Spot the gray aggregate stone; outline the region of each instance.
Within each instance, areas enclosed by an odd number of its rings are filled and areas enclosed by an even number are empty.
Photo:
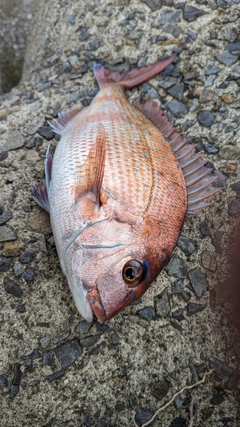
[[[177,100],[171,100],[166,106],[174,116],[179,117],[183,117],[187,114],[188,110],[186,105],[182,102]]]
[[[138,314],[142,317],[147,320],[153,320],[155,317],[155,312],[154,307],[149,306],[151,307],[146,307],[138,311]]]
[[[28,251],[27,251],[21,254],[19,259],[22,264],[29,264],[35,260],[36,256],[36,252],[35,252],[31,250],[30,250]]]
[[[79,322],[75,328],[75,332],[81,334],[87,333],[91,329],[92,325],[93,324],[85,320],[83,320]]]
[[[217,55],[217,59],[220,60],[218,61],[228,66],[230,66],[234,64],[238,60],[238,56],[234,55],[232,55],[229,51],[225,51]]]
[[[183,314],[183,309],[181,308],[177,309],[172,313],[173,318],[174,318],[180,322],[181,321],[185,319],[184,315]]]
[[[215,118],[214,114],[207,110],[202,110],[204,111],[199,112],[197,116],[199,123],[206,127],[211,127],[213,125]]]
[[[0,387],[7,387],[8,385],[8,380],[6,376],[2,374],[0,374]]]
[[[163,10],[160,15],[159,21],[159,25],[163,25],[167,23],[171,23],[174,24],[180,21],[181,13],[181,11],[175,11],[170,9],[168,10]]]
[[[35,145],[35,139],[32,135],[32,138],[31,136],[25,144],[25,147],[28,149],[32,149]]]
[[[204,220],[201,224],[200,222],[200,230],[201,234],[205,237],[207,236],[211,236],[211,231],[209,227],[209,225],[206,219],[205,222]]]
[[[18,149],[24,146],[24,139],[22,135],[18,130],[14,129],[13,129],[3,134],[5,135],[1,136],[0,145],[0,152],[6,152]]]
[[[206,277],[202,270],[198,267],[195,268],[189,271],[188,276],[193,289],[197,297],[201,297],[204,293],[206,290],[207,286]]]
[[[47,365],[50,366],[54,364],[54,353],[51,351],[47,351],[49,352],[44,352],[42,356],[42,361],[43,365]]]
[[[215,372],[220,380],[222,380],[232,375],[233,373],[233,369],[230,367],[224,362],[214,357],[210,357],[212,358],[209,358],[209,364],[210,368],[214,369]]]
[[[171,289],[173,294],[180,294],[182,293],[183,285],[183,281],[182,279],[179,279],[175,280],[175,281],[171,283]]]
[[[178,409],[180,409],[181,408],[183,404],[183,400],[180,396],[176,396],[173,403],[175,408]]]
[[[157,90],[155,88],[151,88],[147,93],[149,98],[152,99],[160,98],[159,97]]]
[[[34,282],[35,270],[36,269],[29,267],[31,268],[28,268],[24,271],[23,276],[24,280],[29,284],[33,282]]]
[[[66,19],[68,23],[71,23],[69,24],[74,25],[76,16],[76,14],[77,13],[73,12],[72,13],[68,15]]]
[[[218,74],[219,72],[223,70],[223,68],[217,66],[213,66],[204,73],[207,75]]]
[[[233,51],[234,52],[239,52],[240,50],[240,41],[238,41],[238,42],[230,44],[227,46],[227,50],[231,52]]]
[[[98,40],[92,40],[94,41],[90,41],[85,47],[86,50],[91,51],[96,51],[100,46],[100,41]]]
[[[199,312],[203,311],[206,307],[206,305],[194,303],[193,302],[189,302],[191,303],[188,303],[187,308],[187,314],[189,317]]]
[[[16,262],[14,265],[14,273],[16,277],[20,277],[23,273],[24,270],[23,269],[22,263],[21,265],[19,262]]]
[[[231,185],[232,190],[235,191],[240,197],[240,181],[237,182]]]
[[[27,312],[26,311],[26,306],[23,304],[19,304],[16,309],[17,312],[22,314],[23,313]]]
[[[175,253],[171,258],[166,267],[165,266],[165,271],[171,276],[176,277],[181,279],[187,277],[187,268],[183,260],[179,258]]]
[[[32,360],[39,359],[41,356],[38,348],[35,348],[32,352],[26,355],[24,355],[20,357],[20,360]]]
[[[23,292],[19,284],[11,279],[7,277],[5,277],[3,281],[6,292],[16,297],[21,297]]]
[[[12,218],[12,213],[10,212],[3,212],[0,216],[0,226],[4,225],[4,224]]]
[[[47,335],[45,336],[40,339],[40,343],[43,348],[47,348],[49,345],[51,341],[50,337]]]
[[[194,241],[191,239],[184,236],[180,236],[177,242],[177,246],[184,252],[186,256],[190,256],[196,249],[196,245]]]
[[[204,85],[206,87],[212,87],[212,85],[216,77],[217,76],[213,74],[211,75],[205,80]]]
[[[171,310],[171,307],[169,298],[168,293],[166,288],[161,294],[154,298],[156,313],[161,317],[166,318],[169,314]]]
[[[19,391],[19,386],[17,385],[11,384],[10,389],[10,398],[13,399],[15,398]]]
[[[166,396],[168,392],[170,387],[169,382],[164,379],[165,380],[161,380],[155,383],[151,389],[151,394],[159,401],[160,401]]]
[[[47,378],[50,383],[57,380],[61,378],[65,375],[66,371],[65,369],[61,370],[60,370],[48,376]]]
[[[212,144],[208,143],[209,144],[205,144],[204,147],[205,151],[209,154],[213,154],[214,155],[218,154],[219,150],[220,149],[216,147]]]
[[[16,240],[17,239],[17,235],[16,235],[15,231],[7,226],[4,225],[0,227],[0,242],[4,242]]]
[[[180,27],[179,27],[175,24],[167,23],[169,24],[164,25],[164,26],[162,30],[164,33],[171,34],[174,38],[178,38],[182,31]]]
[[[46,139],[48,141],[54,138],[54,133],[50,126],[45,126],[38,129],[38,131],[39,135]]]
[[[147,4],[152,11],[155,11],[161,8],[162,6],[162,0],[142,0],[143,2]]]
[[[10,258],[0,258],[0,270],[1,272],[5,272],[8,271],[11,265],[12,259]]]
[[[76,102],[83,97],[83,92],[79,91],[77,92],[75,92],[69,95],[66,101],[67,104],[74,103]]]
[[[135,419],[135,420],[138,426],[140,426],[145,423],[149,421],[153,415],[153,412],[152,412],[147,409],[141,408],[136,412]],[[157,416],[149,425],[150,426],[154,425],[158,418]]]
[[[57,357],[62,366],[63,369],[67,369],[81,356],[82,352],[82,347],[80,344],[78,339],[72,339],[74,340],[70,340],[56,348],[55,351]]]
[[[169,88],[171,89],[168,89],[168,93],[169,93],[174,97],[181,101],[183,97],[184,88],[184,84],[182,83],[175,85]]]
[[[186,5],[184,9],[183,17],[186,21],[190,22],[194,21],[198,18],[206,14],[207,12],[194,6]]]
[[[69,331],[62,331],[60,332],[54,337],[52,341],[53,341],[54,344],[56,344],[60,342],[61,341],[62,341],[68,337],[70,333]]]
[[[238,199],[233,199],[228,205],[228,212],[230,216],[231,214],[231,216],[239,214],[240,210],[240,200]]]

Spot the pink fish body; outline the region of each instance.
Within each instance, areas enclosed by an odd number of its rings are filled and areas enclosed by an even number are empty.
[[[67,279],[77,308],[83,317],[91,322],[94,313],[100,322],[108,320],[143,294],[158,275],[168,260],[177,242],[186,213],[192,213],[208,205],[203,200],[220,190],[210,185],[218,177],[208,176],[211,170],[204,167],[206,160],[201,160],[184,138],[175,131],[160,108],[152,102],[145,104],[138,102],[134,106],[127,101],[124,90],[146,80],[159,72],[172,62],[175,55],[154,65],[122,74],[111,72],[96,64],[94,71],[101,89],[89,107],[60,113],[58,121],[52,127],[61,137],[54,154],[48,149],[45,163],[46,185],[32,188],[35,199],[45,209],[50,212],[51,223],[61,267]]]

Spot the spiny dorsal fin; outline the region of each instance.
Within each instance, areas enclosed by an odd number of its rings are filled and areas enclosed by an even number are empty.
[[[88,158],[85,163],[81,167],[81,176],[84,176],[84,180],[80,179],[80,183],[76,185],[75,194],[75,199],[79,199],[85,194],[89,192],[93,192],[96,198],[96,202],[98,206],[107,200],[102,193],[102,184],[104,173],[105,164],[106,148],[106,137],[104,127],[100,122],[96,135],[96,140],[89,152]]]
[[[56,122],[54,123],[47,122],[50,124],[50,125],[53,131],[58,134],[61,135],[62,132],[67,123],[80,112],[83,108],[84,107],[79,107],[81,108],[71,109],[73,110],[62,111],[58,113],[58,118]]]
[[[172,63],[176,56],[175,54],[165,59],[161,60],[154,64],[138,69],[134,69],[127,72],[113,72],[104,68],[101,64],[95,63],[93,68],[94,74],[96,78],[100,88],[112,84],[119,84],[125,89],[129,89],[151,78],[156,75],[163,70]]]
[[[207,164],[207,160],[201,158],[195,151],[195,145],[189,144],[187,139],[177,132],[169,121],[167,116],[159,106],[155,102],[151,101],[144,104],[138,99],[132,104],[154,123],[169,143],[175,155],[182,170],[187,189],[188,199],[187,214],[194,214],[199,210],[210,205],[203,200],[205,200],[221,190],[222,188],[212,186],[212,183],[217,180],[219,176],[208,175],[212,172],[212,169],[207,168],[203,165]]]

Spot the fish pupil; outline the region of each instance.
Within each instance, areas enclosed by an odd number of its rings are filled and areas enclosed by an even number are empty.
[[[125,272],[126,278],[129,280],[133,280],[136,276],[136,270],[130,267],[126,269]]]

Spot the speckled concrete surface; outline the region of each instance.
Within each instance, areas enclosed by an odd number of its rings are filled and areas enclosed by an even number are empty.
[[[235,237],[234,227],[240,212],[239,158],[240,154],[239,85],[240,75],[239,52],[239,1],[224,0],[185,3],[169,0],[164,3],[158,0],[66,1],[41,1],[32,25],[32,31],[26,54],[25,71],[21,84],[0,98],[0,178],[1,182],[0,219],[0,266],[1,274],[0,301],[0,425],[6,427],[23,426],[67,427],[84,426],[140,426],[181,388],[200,380],[205,372],[214,369],[204,383],[192,390],[184,392],[152,422],[152,426],[181,427],[188,426],[191,395],[195,395],[194,427],[235,427],[239,425],[238,401],[240,344],[239,339],[239,320],[235,293],[226,285],[231,269],[227,246]],[[211,207],[194,217],[186,218],[180,241],[169,264],[141,300],[104,325],[84,322],[76,311],[65,278],[61,272],[52,237],[48,215],[37,206],[30,193],[29,184],[43,181],[44,155],[49,142],[54,148],[57,142],[47,123],[60,111],[78,105],[88,105],[98,89],[91,70],[94,60],[101,60],[109,67],[120,70],[154,61],[174,50],[179,54],[173,66],[150,82],[132,90],[128,95],[132,101],[140,93],[144,99],[153,99],[165,107],[174,123],[197,145],[197,149],[212,162],[221,177],[218,181],[225,189],[214,198]]]

